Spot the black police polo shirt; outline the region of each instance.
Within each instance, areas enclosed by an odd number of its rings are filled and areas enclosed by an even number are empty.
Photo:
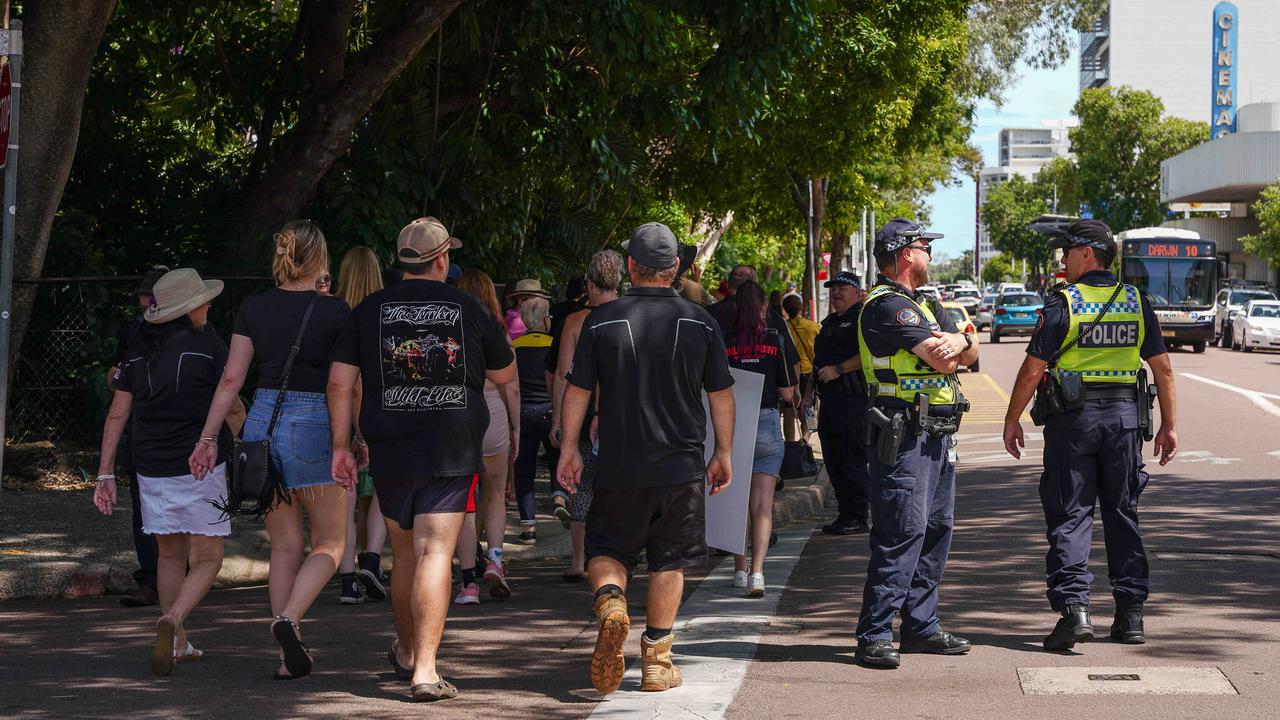
[[[705,309],[681,299],[672,288],[632,288],[627,295],[595,309],[584,323],[567,380],[576,387],[589,391],[599,386],[599,452],[595,476],[596,486],[627,488],[679,485],[705,479],[704,441],[709,441],[702,395],[733,386],[723,339],[716,323]]]
[[[862,308],[862,303],[857,303],[841,314],[833,312],[823,319],[820,332],[815,339],[813,365],[815,369],[840,363],[858,354],[857,324]]]
[[[933,330],[945,332],[959,332],[958,328],[948,314],[936,305],[931,308],[937,321],[936,325],[930,324],[919,310],[928,300],[925,296],[911,291],[896,282],[882,278],[879,284],[888,285],[898,292],[914,298],[914,303],[901,295],[887,295],[876,298],[867,303],[860,320],[863,339],[873,355],[880,357],[891,355],[900,349],[910,352],[919,343],[932,337]],[[896,398],[878,398],[875,403],[889,407],[903,407],[906,403]],[[947,406],[942,406],[930,411],[943,416],[950,414]],[[923,359],[917,361],[923,367],[928,367]]]
[[[1041,317],[1026,350],[1027,354],[1048,362],[1060,348],[1070,329],[1070,314],[1061,293],[1055,291],[1050,295],[1041,312]],[[1168,352],[1160,331],[1159,322],[1144,292],[1139,294],[1146,332],[1139,353],[1144,360]],[[1111,287],[1117,284],[1117,278],[1108,270],[1094,270],[1082,274],[1077,283],[1098,287]]]

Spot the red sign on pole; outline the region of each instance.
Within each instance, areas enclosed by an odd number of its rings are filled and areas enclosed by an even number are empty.
[[[8,148],[11,128],[11,115],[12,85],[9,63],[5,62],[0,73],[0,168],[4,168],[7,163]]]

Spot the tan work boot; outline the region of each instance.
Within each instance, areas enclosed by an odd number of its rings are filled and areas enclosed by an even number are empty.
[[[653,641],[642,635],[642,664],[643,670],[641,690],[655,692],[663,691],[680,686],[682,682],[680,671],[674,665],[671,659],[671,652],[675,634],[669,634],[659,640]]]
[[[590,673],[593,687],[603,695],[615,691],[620,687],[625,669],[623,649],[630,630],[630,620],[625,596],[618,592],[596,598],[596,614],[599,624],[597,640],[592,657]]]

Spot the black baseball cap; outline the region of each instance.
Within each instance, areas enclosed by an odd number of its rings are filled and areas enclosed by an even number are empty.
[[[1063,249],[1074,246],[1086,246],[1104,250],[1111,249],[1115,247],[1111,230],[1107,224],[1099,220],[1088,219],[1078,221],[1068,227],[1065,233],[1049,240],[1048,245],[1049,249]]]
[[[154,286],[159,279],[166,274],[169,270],[168,266],[156,265],[144,275],[139,285],[135,291],[134,295],[152,295]]]
[[[861,282],[859,277],[852,272],[847,271],[841,271],[822,285],[826,288],[830,288],[836,285],[847,285],[861,289]]]
[[[884,224],[876,234],[873,250],[874,254],[893,252],[905,247],[916,240],[930,241],[944,237],[941,233],[926,232],[921,224],[899,217],[891,220]]]
[[[666,269],[678,262],[679,244],[674,234],[666,225],[656,222],[650,222],[637,227],[631,234],[629,239],[622,244],[623,248],[636,262],[651,268]]]

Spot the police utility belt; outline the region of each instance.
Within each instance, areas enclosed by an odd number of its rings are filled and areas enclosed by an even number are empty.
[[[1060,373],[1055,370],[1061,357],[1085,336],[1092,332],[1109,310],[1123,288],[1123,284],[1117,284],[1117,289],[1090,325],[1081,329],[1079,334],[1054,354],[1040,380],[1030,411],[1031,419],[1036,426],[1044,426],[1049,418],[1082,409],[1086,402],[1096,400],[1134,400],[1137,405],[1139,426],[1145,441],[1150,441],[1153,436],[1152,412],[1157,394],[1156,386],[1149,383],[1146,369],[1139,369],[1136,374],[1136,384],[1132,387],[1089,387],[1082,373]]]
[[[950,436],[958,431],[962,417],[970,408],[969,402],[956,387],[958,399],[954,406],[954,413],[946,416],[931,416],[928,396],[923,393],[916,393],[914,404],[905,408],[890,408],[874,405],[868,409],[862,428],[864,445],[869,448],[875,446],[877,459],[881,464],[892,465],[896,460],[902,442],[908,431],[918,436],[927,433],[934,436]]]

